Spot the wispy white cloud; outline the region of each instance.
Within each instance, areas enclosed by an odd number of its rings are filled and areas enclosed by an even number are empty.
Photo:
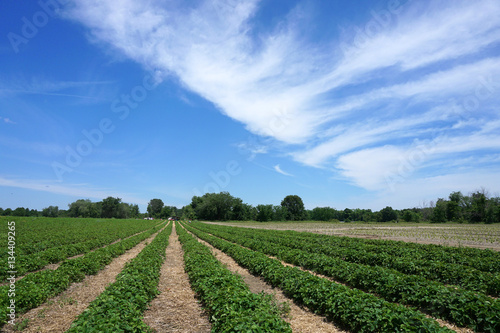
[[[295,176],[291,174],[282,170],[279,164],[278,164],[274,166],[274,170],[281,174],[287,176],[291,176],[291,177]]]
[[[6,80],[4,77],[0,82],[0,96],[25,95],[38,95],[53,96],[72,97],[93,100],[108,100],[99,96],[80,94],[71,92],[79,92],[83,88],[94,88],[97,86],[103,86],[112,84],[114,82],[108,81],[53,81],[34,77],[29,80],[19,79],[14,79]]]
[[[65,153],[64,146],[54,143],[39,142],[33,141],[28,141],[13,137],[6,137],[0,135],[0,146],[8,147],[9,148],[18,150],[27,151],[31,154],[40,154],[48,156],[55,156],[60,155]]]
[[[351,40],[346,35],[329,43],[316,44],[298,37],[300,33],[292,14],[266,32],[255,31],[251,20],[259,9],[258,0],[224,0],[202,1],[183,9],[177,2],[151,1],[140,3],[130,0],[113,1],[75,0],[65,15],[89,27],[93,40],[110,46],[151,70],[159,70],[167,76],[174,75],[188,89],[211,101],[226,115],[242,123],[249,131],[290,145],[284,149],[296,161],[311,166],[332,168],[358,186],[371,190],[381,190],[386,172],[397,172],[405,155],[423,142],[434,142],[433,152],[426,155],[426,160],[436,159],[445,160],[460,153],[477,154],[485,150],[498,150],[498,136],[492,132],[484,133],[487,122],[495,130],[499,120],[500,58],[482,50],[500,45],[500,2],[493,0],[408,2],[390,25],[379,27],[377,35],[364,38],[361,44]],[[251,151],[252,157],[269,151],[266,145],[257,146],[245,143],[238,147]],[[441,164],[436,172],[446,174],[446,166]],[[336,42],[340,47],[332,54]]]
[[[15,124],[17,123],[13,121],[9,118],[0,117],[0,121],[3,121],[5,123],[11,124]]]
[[[101,189],[89,187],[85,184],[72,184],[64,185],[56,184],[52,181],[21,179],[8,179],[0,176],[0,186],[19,188],[65,195],[77,198],[87,198],[101,200],[109,196],[120,197],[123,202],[146,205],[148,201],[142,198],[138,198],[126,193],[122,193],[111,189]]]

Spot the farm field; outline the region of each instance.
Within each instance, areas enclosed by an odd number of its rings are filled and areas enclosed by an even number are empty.
[[[465,246],[500,251],[500,224],[455,224],[449,223],[443,224],[421,223],[342,223],[335,223],[311,221],[291,222],[268,222],[264,223],[251,221],[246,222],[235,221],[231,222],[208,222],[206,223],[252,228],[280,230],[287,230],[304,231],[329,235],[356,237],[370,239],[381,239],[420,243],[425,244],[435,244],[449,246]]]
[[[51,219],[36,222],[16,219],[16,248],[20,249],[19,256],[30,255],[27,244],[38,244],[42,238],[35,235],[43,230],[57,232],[61,224],[74,222],[72,240],[77,244],[98,237],[99,232],[91,233],[101,223],[107,234],[120,235],[118,239],[74,257],[66,257],[57,268],[28,273],[14,283],[15,297],[8,296],[13,287],[9,284],[0,287],[2,332],[239,332],[498,332],[500,328],[500,252],[465,247],[461,248],[380,240],[343,237],[307,232],[246,228],[195,222],[191,223],[135,220]],[[16,319],[12,323],[6,310],[14,298]],[[55,237],[45,247],[56,246]],[[57,246],[70,245],[68,239]],[[7,234],[4,227],[1,236],[6,238]]]

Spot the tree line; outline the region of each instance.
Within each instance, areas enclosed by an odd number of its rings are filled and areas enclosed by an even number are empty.
[[[123,203],[121,198],[115,198],[110,196],[98,202],[93,202],[88,199],[80,199],[69,204],[67,210],[59,209],[59,206],[51,206],[44,208],[40,213],[39,211],[27,208],[19,207],[14,210],[9,208],[5,209],[0,208],[0,215],[7,216],[24,216],[28,217],[32,216],[57,217],[71,217],[94,218],[118,218],[122,219],[127,218],[137,218],[141,216],[138,204]]]
[[[20,207],[13,210],[9,208],[5,209],[0,208],[0,215],[7,216],[27,216],[113,218],[141,218],[145,217],[162,218],[176,217],[191,220],[195,219],[213,221],[244,220],[251,220],[263,222],[274,221],[301,221],[305,220],[322,221],[340,221],[387,222],[391,221],[412,222],[426,222],[443,223],[447,222],[470,223],[495,223],[500,222],[500,197],[490,197],[483,189],[465,196],[460,192],[452,192],[447,199],[441,198],[425,207],[397,210],[389,206],[375,212],[370,209],[349,209],[339,210],[329,207],[317,207],[311,210],[305,209],[302,199],[297,195],[288,195],[282,200],[280,205],[262,204],[255,206],[245,203],[239,198],[232,196],[229,192],[211,193],[192,197],[191,203],[181,208],[173,206],[166,206],[162,200],[156,198],[149,201],[146,213],[140,213],[138,205],[125,203],[119,198],[108,197],[99,202],[92,202],[88,199],[81,199],[69,204],[67,210],[62,210],[55,206],[50,206],[40,211]]]

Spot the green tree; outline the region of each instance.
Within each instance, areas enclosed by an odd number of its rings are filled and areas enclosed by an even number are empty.
[[[363,210],[362,219],[362,221],[367,222],[371,222],[376,221],[376,216],[374,212],[373,213],[371,209],[365,209],[367,210]]]
[[[261,204],[256,206],[257,211],[257,215],[256,220],[260,222],[267,222],[272,220],[274,211],[273,210],[273,205],[270,204],[264,205]]]
[[[159,217],[164,206],[164,204],[162,200],[160,199],[151,199],[147,207],[147,211],[150,217]]]
[[[286,221],[288,214],[288,209],[280,205],[274,205],[273,208],[273,216],[272,220],[275,221]]]
[[[187,205],[182,208],[182,219],[190,220],[194,220],[198,218],[197,217],[195,211],[191,205]]]
[[[102,206],[101,217],[106,218],[114,218],[118,217],[120,208],[121,200],[121,198],[115,198],[110,196],[105,199],[102,200]]]
[[[130,205],[130,217],[134,218],[138,218],[140,214],[139,206],[136,204],[132,204],[134,205]]]
[[[227,192],[221,192],[219,193],[207,193],[201,197],[195,196],[192,199],[191,205],[195,211],[197,218],[204,220],[218,220],[222,221],[240,217],[243,210],[245,209],[240,199],[232,196]]]
[[[26,209],[22,207],[18,207],[13,211],[11,215],[14,216],[18,216],[20,217],[27,216],[27,214],[26,210],[28,210],[28,215],[29,213],[29,209]]]
[[[456,192],[452,192],[449,196],[449,200],[447,204],[446,211],[446,216],[447,220],[451,221],[455,221],[459,219],[461,216],[461,210],[463,203],[463,197],[462,193],[460,191]]]
[[[100,206],[98,207],[97,203],[93,203],[88,199],[80,199],[68,205],[69,209],[68,212],[69,216],[74,217],[101,217],[101,210]]]
[[[396,220],[398,219],[398,215],[396,211],[391,207],[389,206],[387,206],[381,210],[380,213],[380,221],[382,222],[386,222]]]
[[[421,218],[421,216],[413,209],[404,209],[402,215],[402,219],[406,222],[419,222]]]
[[[447,221],[446,218],[447,205],[446,201],[442,198],[439,198],[437,201],[432,214],[431,221],[435,223],[443,223]]]
[[[342,213],[342,220],[349,222],[353,220],[352,214],[353,216],[353,210],[349,209],[350,208],[345,208],[343,212]]]
[[[475,223],[484,222],[486,215],[486,203],[487,199],[485,193],[477,191],[477,192],[472,194],[470,198],[469,214],[469,218],[470,222]]]
[[[42,212],[42,216],[47,217],[58,217],[59,213],[59,209],[58,206],[50,206],[48,207],[43,209]]]
[[[297,195],[288,195],[282,200],[281,205],[283,207],[287,210],[287,220],[303,220],[305,216],[305,210],[303,202],[301,198]]]
[[[171,207],[167,206],[164,206],[162,209],[160,214],[159,217],[163,219],[166,219],[172,216],[173,216]]]

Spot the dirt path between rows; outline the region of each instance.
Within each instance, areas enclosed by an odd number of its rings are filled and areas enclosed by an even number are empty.
[[[211,331],[211,325],[205,312],[195,298],[195,294],[190,285],[188,276],[184,269],[183,250],[176,234],[174,225],[169,241],[169,245],[166,250],[166,259],[161,269],[160,279],[158,288],[161,293],[152,301],[148,309],[144,314],[144,322],[157,332],[175,332],[198,333],[205,333]]]
[[[115,281],[117,276],[123,269],[126,263],[136,257],[156,236],[163,228],[161,230],[115,259],[96,275],[87,276],[82,282],[73,284],[64,292],[38,307],[31,310],[17,318],[15,322],[20,323],[27,319],[30,322],[23,332],[49,332],[51,333],[64,332],[69,329],[71,324],[88,306],[95,299],[104,291],[107,286]],[[7,324],[2,328],[1,332],[17,332],[13,325]]]
[[[195,237],[201,242],[211,248],[217,258],[219,255],[226,257],[223,259],[218,259],[223,263],[228,264],[232,262],[237,266],[238,271],[234,271],[243,276],[247,284],[253,283],[255,279],[260,281],[266,285],[269,290],[279,290],[268,285],[261,279],[252,275],[248,271],[237,264],[232,258],[221,251],[215,248],[208,243],[200,239],[193,235]],[[424,313],[425,316],[431,319],[436,320],[439,324],[459,333],[474,333],[474,331],[465,327],[459,327],[451,322],[428,315]],[[273,256],[268,256],[268,257],[279,261],[285,266],[294,267],[311,274],[348,287],[346,284],[329,277],[303,268],[283,261]],[[293,332],[347,332],[335,327],[338,331],[332,330],[299,330],[301,329],[295,330],[292,325]],[[251,282],[247,282],[246,277],[239,271],[245,272],[250,275],[249,280]],[[299,307],[299,309],[312,314],[309,310]],[[267,292],[265,289],[264,292],[272,294],[272,292]],[[324,318],[314,314],[313,315],[317,317]],[[254,292],[260,292],[260,290],[254,291],[250,289]],[[211,234],[212,236],[217,237],[217,236]],[[279,300],[281,302],[285,301]],[[227,260],[227,263],[224,260]],[[286,296],[282,295],[286,298]]]
[[[253,275],[246,269],[242,267],[233,259],[228,255],[202,240],[192,235],[199,241],[211,249],[217,259],[224,264],[231,271],[241,276],[249,287],[251,292],[256,293],[264,292],[274,296],[278,303],[287,303],[290,309],[289,315],[284,319],[289,322],[294,333],[343,333],[347,332],[334,325],[332,322],[328,322],[324,317],[315,314],[308,310],[297,305],[290,299],[284,295],[283,291],[277,288],[273,288],[262,279]]]
[[[51,270],[56,270],[64,261],[73,259],[84,256],[88,253],[94,252],[100,249],[117,243],[121,241],[135,236],[142,233],[146,232],[151,229],[151,228],[126,237],[124,238],[120,238],[110,243],[93,249],[87,252],[72,256],[66,258],[58,263],[48,264],[42,268],[41,268],[37,270],[28,272],[25,274],[21,276],[17,276],[15,280],[16,282],[26,277],[27,275],[46,270],[50,269]],[[3,286],[9,284],[9,282],[1,282],[0,286]],[[153,228],[157,226],[157,225],[153,227],[151,227]]]

